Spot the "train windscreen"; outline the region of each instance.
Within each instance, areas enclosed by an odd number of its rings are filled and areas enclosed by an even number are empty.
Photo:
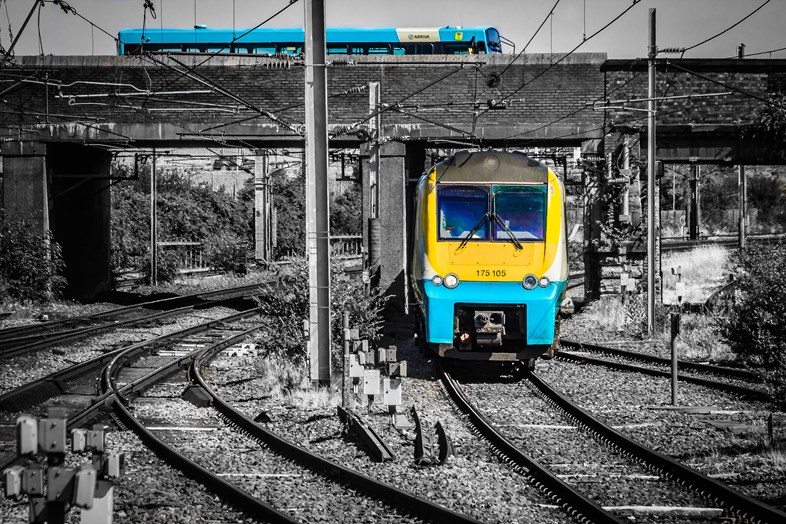
[[[545,241],[546,205],[546,185],[543,186],[497,186],[493,187],[494,201],[494,211],[502,224],[495,221],[494,240],[504,240],[509,239],[511,234],[518,240],[527,241]]]
[[[484,220],[488,210],[488,193],[486,188],[474,186],[446,186],[439,186],[437,195],[439,219],[439,239],[444,240],[462,239],[467,237],[471,234],[472,239],[488,240],[488,220]]]

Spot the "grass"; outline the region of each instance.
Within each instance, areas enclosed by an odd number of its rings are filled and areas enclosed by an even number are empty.
[[[340,388],[312,388],[309,376],[308,362],[296,361],[289,357],[278,355],[259,356],[253,364],[258,377],[258,383],[263,394],[278,398],[287,397],[292,406],[305,410],[312,410],[331,409],[340,403]]]
[[[729,253],[725,248],[713,246],[702,246],[688,252],[665,253],[662,258],[662,266],[664,270],[663,295],[664,306],[675,305],[677,276],[671,273],[672,267],[678,270],[687,289],[682,303],[704,303],[709,296],[725,283],[729,270]],[[723,319],[712,313],[686,314],[681,315],[680,334],[677,343],[679,358],[696,361],[729,362],[736,360],[728,345],[723,342],[719,332],[719,326]],[[607,332],[635,338],[646,338],[646,295],[629,296],[624,304],[617,295],[607,295],[587,307],[584,314],[591,324]],[[656,315],[658,331],[653,341],[653,349],[657,350],[670,347],[670,325],[667,308],[656,304]]]
[[[678,276],[672,273],[672,268],[681,274],[681,282],[685,283],[686,291],[682,299],[683,303],[704,303],[708,297],[726,282],[729,271],[729,254],[726,248],[715,246],[701,246],[693,250],[686,252],[671,252],[663,254],[661,264],[663,271],[663,298],[664,304],[677,304],[676,287]]]

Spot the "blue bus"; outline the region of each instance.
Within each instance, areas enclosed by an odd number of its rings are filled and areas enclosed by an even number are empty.
[[[428,28],[326,28],[326,54],[361,55],[430,55],[435,54],[440,55],[502,53],[502,44],[511,45],[509,41],[500,36],[498,30],[490,26],[465,27],[457,26]],[[191,29],[123,29],[118,34],[118,55],[128,55],[146,52],[179,53],[234,53],[268,55],[297,55],[303,53],[305,35],[303,29],[261,28],[251,30],[211,29],[201,25]]]

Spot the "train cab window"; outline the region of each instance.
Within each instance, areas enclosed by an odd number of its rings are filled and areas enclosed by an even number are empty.
[[[488,220],[484,220],[488,211],[488,193],[486,187],[442,185],[438,186],[437,199],[439,226],[439,240],[451,240],[467,238],[472,231],[472,239],[487,240],[489,231]]]
[[[526,241],[545,241],[546,211],[546,194],[547,186],[495,186],[493,190],[494,212],[505,227],[495,220],[494,240],[503,240],[510,239],[510,234],[514,235],[517,240]]]

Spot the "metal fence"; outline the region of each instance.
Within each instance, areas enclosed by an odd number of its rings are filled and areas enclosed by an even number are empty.
[[[199,270],[208,268],[208,264],[204,257],[204,248],[202,242],[174,241],[160,241],[156,243],[161,250],[174,258],[180,270]]]
[[[339,258],[361,258],[363,254],[362,235],[335,235],[330,237],[331,252],[331,256]]]

